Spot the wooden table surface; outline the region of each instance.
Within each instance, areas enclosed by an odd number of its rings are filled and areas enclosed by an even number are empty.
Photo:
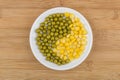
[[[0,0],[0,80],[120,80],[120,0]],[[29,33],[32,25],[35,19],[43,12],[49,9],[54,7],[58,7],[59,6],[63,6],[72,8],[77,10],[80,12],[87,18],[91,25],[93,31],[94,39],[93,47],[91,52],[87,59],[80,65],[77,67],[73,69],[66,71],[57,71],[51,70],[45,67],[38,62],[33,55],[30,48],[29,41]]]

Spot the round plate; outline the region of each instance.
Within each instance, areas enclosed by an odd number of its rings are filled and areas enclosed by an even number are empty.
[[[39,16],[38,17],[33,24],[30,32],[30,38],[29,36],[30,41],[30,45],[33,53],[36,59],[42,64],[47,67],[51,69],[58,70],[66,70],[71,69],[77,66],[83,62],[87,57],[90,52],[92,46],[93,38],[92,31],[90,26],[88,22],[83,15],[78,12],[75,10],[69,8],[61,7],[56,7],[58,8],[53,8],[46,11]],[[35,31],[40,25],[40,23],[44,21],[45,17],[46,17],[51,14],[56,13],[65,13],[63,12],[68,12],[72,13],[79,18],[84,25],[86,29],[88,32],[87,36],[88,40],[87,46],[86,47],[82,55],[78,59],[74,60],[71,62],[65,65],[59,66],[55,64],[45,60],[45,58],[40,52],[38,49],[38,46],[36,45],[36,41],[35,39],[37,35]]]

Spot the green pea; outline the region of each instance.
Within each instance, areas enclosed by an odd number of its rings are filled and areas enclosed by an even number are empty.
[[[52,56],[56,56],[56,54],[54,53],[52,53]]]
[[[51,18],[50,21],[53,21],[53,18]]]
[[[42,28],[47,29],[47,27],[45,26]]]
[[[39,41],[40,39],[40,37],[36,37],[36,40]]]
[[[47,16],[49,17],[50,20],[52,17],[52,15]]]
[[[59,62],[62,63],[62,61],[63,60],[59,59]]]
[[[56,17],[56,14],[51,15],[54,17]]]
[[[64,14],[62,13],[59,15],[62,17],[64,17]]]
[[[47,38],[48,40],[50,37],[50,35],[48,35]]]
[[[44,50],[40,50],[41,53],[44,53]]]
[[[63,19],[63,23],[66,23],[65,19],[64,21]]]
[[[45,26],[45,23],[43,22],[39,25],[41,26]]]
[[[59,33],[62,34],[63,32],[61,29]]]
[[[54,63],[57,63],[59,61],[55,60],[54,59]]]
[[[54,46],[55,41],[53,40],[52,42]]]
[[[72,24],[72,21],[70,20],[67,22],[70,24]]]
[[[69,21],[71,19],[67,17],[66,20],[67,21]]]
[[[47,46],[50,44],[46,43],[44,44]]]
[[[48,45],[48,49],[51,49],[50,45],[49,47]]]
[[[56,64],[61,65],[61,63],[59,62]]]
[[[42,37],[42,34],[40,33],[37,34],[39,35],[37,36]]]
[[[63,36],[67,36],[67,33],[64,33]]]
[[[55,32],[55,29],[53,28],[50,30],[53,32]]]
[[[40,45],[41,45],[41,42],[40,41],[35,44]]]
[[[54,21],[57,21],[59,19],[55,18],[54,17]]]
[[[66,63],[69,63],[71,61],[68,59],[67,58]]]
[[[60,14],[58,13],[55,15],[58,17],[60,17]]]
[[[44,48],[41,46],[37,47],[41,50]]]
[[[55,25],[55,22],[52,22],[52,25]]]
[[[70,27],[65,27],[69,30],[71,30]]]
[[[59,27],[60,31],[62,28],[63,27]]]
[[[67,27],[65,26],[61,27],[64,29]]]
[[[43,56],[46,56],[48,54],[44,53],[43,52]]]
[[[68,34],[72,33],[70,32],[72,31],[68,30]]]
[[[45,20],[48,21],[49,21],[49,17],[46,17]]]
[[[50,52],[53,56],[53,51],[51,50],[50,51]]]
[[[60,16],[59,21],[62,21],[62,18]]]
[[[47,30],[48,35],[51,31],[49,30]]]
[[[53,59],[50,59],[51,62],[53,62]]]
[[[43,33],[46,33],[46,30],[42,30]]]
[[[57,22],[55,23],[59,25],[60,23],[61,22]]]
[[[55,36],[58,36],[58,33],[56,31]]]
[[[63,32],[66,33],[67,31],[68,30],[64,29]]]
[[[46,49],[45,52],[48,53],[49,51],[50,50]]]
[[[57,30],[56,28],[56,32],[59,32],[58,28]]]
[[[52,48],[55,48],[57,46],[54,44],[52,44]]]
[[[56,56],[55,59],[59,60],[58,59],[60,58]]]
[[[47,53],[47,57],[50,57],[52,55],[49,53]]]
[[[51,37],[51,40],[54,40],[54,37]]]
[[[41,36],[41,40],[44,40],[43,36],[42,38]]]
[[[36,29],[36,33],[40,33],[40,29]]]
[[[55,37],[56,42],[59,38],[57,37]]]
[[[46,26],[48,22],[47,21],[43,22],[45,23]]]
[[[65,61],[62,61],[62,64],[65,64]]]
[[[58,28],[58,26],[56,25],[53,27]]]
[[[50,35],[53,36],[55,34],[51,32]]]
[[[44,42],[47,42],[47,39],[45,37]]]
[[[46,44],[42,42],[41,45],[44,46]]]
[[[47,27],[50,31],[51,27],[50,26]]]
[[[39,29],[42,30],[43,30],[43,27],[41,25]]]
[[[46,37],[47,35],[48,34],[43,34],[43,37]]]
[[[51,42],[51,40],[48,40],[49,45]]]
[[[62,38],[64,36],[60,35],[59,34],[59,38]]]
[[[49,61],[50,61],[50,57],[47,57],[46,60]]]
[[[48,25],[51,26],[51,22],[49,22]]]
[[[44,51],[46,49],[48,48],[45,46],[43,46]]]
[[[64,25],[61,21],[60,25],[63,26]]]
[[[65,26],[68,26],[70,24],[65,23]]]

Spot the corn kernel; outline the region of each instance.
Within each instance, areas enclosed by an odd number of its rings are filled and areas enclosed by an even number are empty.
[[[68,17],[71,15],[67,12],[65,12],[65,16]]]

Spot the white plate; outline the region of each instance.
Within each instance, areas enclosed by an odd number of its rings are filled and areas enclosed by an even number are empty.
[[[32,26],[30,33],[30,38],[29,36],[30,41],[30,45],[33,53],[36,59],[42,64],[47,67],[51,69],[58,70],[66,70],[71,69],[77,66],[83,62],[87,57],[90,52],[92,46],[93,38],[92,31],[90,26],[88,22],[83,15],[76,11],[72,9],[63,7],[56,7],[58,8],[53,8],[48,10],[43,13],[37,18]],[[60,66],[57,65],[48,61],[46,61],[44,56],[40,53],[36,44],[36,40],[35,39],[37,35],[35,32],[35,30],[39,27],[40,23],[44,21],[45,17],[51,14],[56,13],[65,13],[63,12],[68,12],[72,13],[78,17],[78,19],[79,17],[82,23],[83,23],[85,27],[88,32],[87,36],[88,40],[88,42],[86,48],[83,53],[80,57],[80,58],[73,61],[68,64]]]

